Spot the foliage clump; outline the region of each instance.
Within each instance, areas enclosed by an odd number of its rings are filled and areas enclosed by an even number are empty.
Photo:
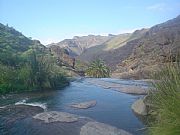
[[[0,23],[0,94],[8,93],[13,92],[17,92],[31,90],[57,89],[64,86],[68,85],[69,82],[62,68],[63,67],[58,66],[56,60],[56,58],[50,54],[49,50],[38,41],[29,39],[13,28],[12,27],[4,26],[4,25]]]
[[[179,135],[180,133],[180,63],[176,62],[177,63],[171,63],[154,78],[158,80],[160,80],[152,85],[154,85],[156,89],[151,91],[150,95],[150,99],[152,106],[152,108],[151,108],[155,115],[155,120],[153,120],[150,124],[151,128],[149,129],[150,133],[150,135]]]
[[[55,59],[51,56],[50,55],[43,52],[39,52],[34,50],[27,50],[29,51],[23,53],[20,57],[20,61],[16,66],[0,64],[0,77],[1,75],[0,82],[0,93],[18,92],[20,91],[35,90],[52,89],[56,89],[64,86],[68,84],[68,80],[65,76],[65,74],[60,67],[55,64]]]
[[[89,77],[101,78],[105,78],[110,76],[110,71],[109,67],[106,66],[104,62],[105,61],[103,61],[99,59],[98,59],[96,60],[95,60],[91,63],[90,64],[87,70],[86,71],[86,75],[91,76]]]

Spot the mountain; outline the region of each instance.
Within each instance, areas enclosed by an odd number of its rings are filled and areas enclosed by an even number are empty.
[[[81,54],[82,52],[88,48],[95,46],[96,46],[100,45],[114,37],[115,36],[110,34],[107,36],[94,35],[82,36],[83,37],[76,36],[72,39],[66,39],[58,43],[53,43],[48,45],[48,47],[52,46],[53,45],[58,46],[62,48],[64,48],[68,51],[71,56],[77,56]]]
[[[166,63],[170,61],[174,61],[177,54],[180,53],[180,15],[176,18],[168,21],[164,23],[159,24],[152,27],[139,38],[135,40],[128,42],[125,46],[129,45],[130,44],[134,44],[132,52],[128,58],[121,62],[117,65],[116,70],[113,75],[117,77],[118,76],[125,77],[130,78],[128,77],[137,78],[148,78],[152,71],[156,71]],[[120,49],[118,52],[121,53]]]
[[[115,36],[111,39],[100,45],[96,46],[95,46],[88,48],[81,53],[78,57],[79,59],[83,61],[87,61],[89,62],[97,58],[98,56],[99,58],[101,54],[102,55],[109,50],[117,48],[122,44],[123,44],[127,41],[131,34],[127,33],[128,34],[122,34]]]
[[[9,66],[13,66],[17,65],[20,61],[19,60],[21,56],[24,52],[29,50],[32,46],[36,44],[37,45],[42,47],[44,46],[41,46],[40,42],[36,40],[32,40],[26,37],[21,33],[17,31],[13,28],[8,26],[6,26],[0,23],[0,57],[0,64],[9,65]]]
[[[67,52],[67,50],[59,48],[53,46],[50,48],[48,48],[41,44],[40,41],[36,40],[32,40],[31,38],[28,38],[21,33],[16,30],[12,27],[6,26],[0,23],[0,64],[8,65],[9,66],[15,66],[22,62],[22,57],[28,53],[29,53],[29,51],[33,49],[39,52],[42,52],[45,56],[45,54],[50,55],[54,57],[63,65],[71,67],[73,66],[73,61],[75,60],[71,58]]]
[[[114,37],[110,40],[101,45],[97,46],[96,46],[89,48],[82,53],[78,58],[83,61],[89,61],[89,62],[95,59],[99,58],[105,61],[107,65],[111,67],[111,70],[114,70],[117,64],[121,62],[128,57],[131,53],[133,49],[134,45],[136,41],[135,39],[137,39],[143,35],[148,29],[141,29],[143,30],[138,30],[132,33],[127,33],[118,35]],[[129,42],[132,41],[134,42]]]
[[[0,46],[1,44],[0,48],[2,52],[3,50],[3,48],[11,48],[13,50],[20,51],[24,51],[28,49],[30,45],[34,44],[33,43],[33,40],[30,40],[30,39],[26,37],[22,34],[14,29],[14,28],[6,26],[0,23]]]

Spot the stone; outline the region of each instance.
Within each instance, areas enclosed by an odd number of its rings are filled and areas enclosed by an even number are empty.
[[[77,103],[70,105],[71,107],[81,109],[85,109],[93,107],[98,103],[94,100],[85,102],[79,103]]]
[[[12,124],[22,120],[33,116],[44,111],[42,108],[36,106],[22,105],[8,105],[6,106],[5,106],[1,108],[0,109],[0,116],[4,121],[4,123],[5,121],[7,125],[12,125]]]
[[[69,123],[78,121],[78,116],[76,116],[76,115],[64,112],[63,112],[49,111],[51,112],[46,112],[40,113],[32,117],[35,119],[41,120],[45,122],[46,123],[56,122],[60,122]]]
[[[132,134],[125,131],[121,129],[119,129],[115,127],[102,123],[98,122],[89,122],[83,126],[82,127],[80,133],[80,135],[132,135]]]
[[[144,99],[139,99],[133,103],[131,107],[132,109],[136,114],[144,116],[147,115],[147,108],[143,100]]]

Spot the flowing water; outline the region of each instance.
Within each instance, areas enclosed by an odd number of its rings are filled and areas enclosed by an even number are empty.
[[[38,106],[42,108],[46,111],[60,111],[67,112],[80,115],[81,116],[85,116],[93,119],[99,122],[105,123],[127,131],[137,135],[142,135],[143,133],[138,130],[144,127],[143,123],[138,119],[132,111],[131,108],[132,103],[140,97],[139,95],[135,95],[127,94],[96,86],[88,83],[87,79],[81,79],[71,83],[69,86],[61,90],[52,91],[36,92],[29,92],[18,94],[13,94],[0,97],[0,109],[8,105],[14,105],[23,104],[33,106]],[[26,130],[22,123],[19,125],[17,121],[13,126],[10,126],[14,129],[9,128],[5,121],[4,117],[9,117],[14,114],[7,114],[4,111],[0,112],[0,134],[10,134],[12,129],[17,131],[14,133],[22,133],[19,131]],[[96,100],[97,102],[96,106],[86,109],[74,109],[70,107],[70,104],[80,102],[90,101],[91,100]],[[127,85],[138,85],[142,86],[147,87],[146,83],[142,81],[121,80],[115,79],[103,79],[106,81],[115,83],[119,83]],[[28,134],[36,134],[36,130],[31,130],[34,132]],[[28,130],[31,132],[30,127],[29,125]]]

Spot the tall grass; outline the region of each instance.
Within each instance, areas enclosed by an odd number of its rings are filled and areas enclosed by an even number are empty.
[[[159,81],[153,84],[156,90],[152,90],[150,94],[150,98],[153,106],[151,109],[155,112],[155,120],[151,123],[151,127],[149,130],[150,135],[180,135],[180,65],[177,61],[176,63],[171,63],[166,66],[165,69],[158,73],[155,77],[155,79],[159,80]]]

